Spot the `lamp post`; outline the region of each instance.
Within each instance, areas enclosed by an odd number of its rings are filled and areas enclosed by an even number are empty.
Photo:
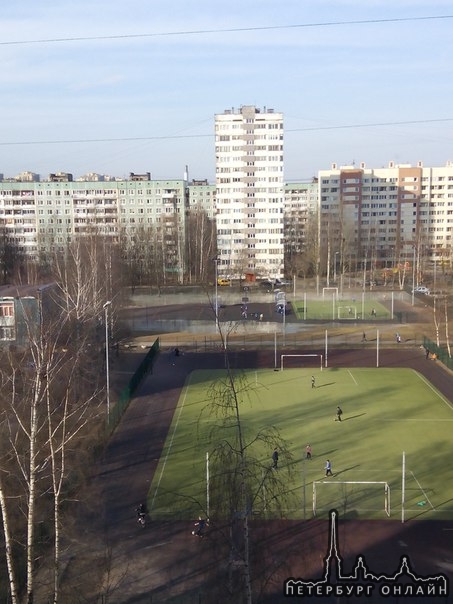
[[[106,372],[106,393],[107,415],[107,424],[109,423],[110,413],[110,387],[109,364],[109,349],[108,316],[108,308],[111,304],[111,301],[107,301],[103,306],[104,311],[105,329],[105,350]]]
[[[334,255],[334,281],[336,284],[337,280],[337,257],[339,254],[339,252],[337,250]]]
[[[215,320],[216,332],[218,331],[219,327],[218,303],[218,266],[219,260],[217,256],[212,260],[214,260],[215,266]]]

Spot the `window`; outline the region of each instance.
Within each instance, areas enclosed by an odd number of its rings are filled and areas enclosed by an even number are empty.
[[[12,327],[0,327],[0,340],[14,340],[15,338],[14,328]]]
[[[14,307],[13,302],[3,302],[5,303],[0,303],[0,317],[14,317]]]

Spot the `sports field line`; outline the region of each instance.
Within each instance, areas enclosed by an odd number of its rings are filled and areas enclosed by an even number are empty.
[[[154,494],[152,499],[151,506],[150,505],[152,511],[154,504],[157,494],[165,469],[168,459],[169,455],[171,451],[174,439],[178,426],[179,422],[186,399],[189,385],[191,380],[191,375],[190,375],[187,383],[184,388],[184,395],[178,413],[175,425],[171,436],[170,441],[164,460]]]
[[[435,510],[435,508],[432,504],[429,498],[419,482],[412,471],[409,471],[416,482],[419,488],[422,492],[425,498],[428,502],[432,509],[433,510]]]
[[[441,394],[436,390],[428,380],[423,376],[415,370],[412,370],[432,391],[436,393],[441,400],[448,406],[450,410],[453,410],[452,404]]]
[[[348,368],[348,372],[354,382],[357,387],[358,385],[358,383],[349,369]]]
[[[362,469],[358,468],[354,468],[353,472],[355,473],[359,473],[363,472],[369,474],[374,472],[378,473],[382,473],[382,468],[366,468]],[[396,473],[401,474],[401,467],[395,467],[394,469],[390,469],[386,470],[386,472],[391,473]],[[385,480],[381,480],[383,481],[371,481],[374,482],[388,482]],[[330,481],[329,480],[325,481],[325,482],[329,483],[334,481]],[[340,471],[342,470],[337,470]]]
[[[453,418],[451,419],[435,419],[437,418],[429,419],[405,418],[401,418],[395,419],[389,418],[391,419],[383,419],[379,421],[384,422],[405,422],[409,421],[416,422],[448,422],[452,422]]]

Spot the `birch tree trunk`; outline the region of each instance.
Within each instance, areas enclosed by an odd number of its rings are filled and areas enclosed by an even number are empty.
[[[10,592],[11,604],[18,604],[18,592],[12,552],[12,539],[10,531],[10,526],[5,494],[4,492],[1,473],[0,474],[0,505],[2,517],[2,521],[5,544],[5,554],[7,566],[9,584]]]
[[[434,297],[433,300],[433,319],[435,328],[436,338],[436,343],[439,348],[440,345],[440,337],[439,333],[440,327],[440,322],[437,317],[437,310],[436,297]]]
[[[61,511],[67,473],[67,445],[73,441],[90,419],[95,419],[99,412],[97,405],[90,404],[100,398],[100,384],[104,385],[104,379],[98,379],[100,361],[94,348],[87,345],[92,337],[91,324],[81,322],[81,333],[77,339],[72,337],[70,313],[60,305],[61,309],[46,326],[41,322],[36,330],[36,319],[26,321],[30,348],[22,355],[13,352],[3,356],[3,361],[8,359],[9,367],[1,366],[2,387],[1,394],[5,407],[5,420],[1,426],[2,464],[0,472],[8,472],[15,480],[0,483],[0,503],[5,535],[6,555],[12,603],[33,604],[36,598],[42,601],[42,594],[36,591],[37,556],[36,547],[48,548],[46,552],[53,561],[53,604],[61,602],[60,587],[61,539]],[[53,544],[39,542],[36,528],[53,516],[54,525]],[[20,517],[16,515],[13,529],[8,513],[9,498],[24,514]],[[12,543],[23,545],[23,554],[16,557]],[[82,316],[89,317],[88,308],[80,308]],[[43,310],[41,297],[38,302],[40,318]],[[19,568],[23,569],[18,583]],[[24,586],[19,594],[19,582]],[[73,290],[75,300],[79,294]]]
[[[41,361],[41,354],[38,352],[35,383],[33,396],[31,401],[30,416],[29,447],[28,493],[26,560],[26,582],[27,604],[33,604],[34,595],[34,570],[35,514],[36,492],[37,472],[37,457],[38,451],[37,442],[37,438],[39,430],[39,424],[38,407],[41,400],[42,390],[42,369],[45,369]]]
[[[27,389],[27,384],[20,384],[19,389],[17,384],[20,380],[27,382],[25,375],[13,367],[11,369],[11,390],[9,394],[9,413],[7,421],[9,433],[8,439],[10,463],[15,465],[15,470],[11,467],[11,474],[16,475],[16,482],[22,481],[25,486],[25,492],[20,495],[15,494],[15,498],[24,498],[26,502],[25,507],[25,574],[25,601],[29,604],[33,604],[34,594],[35,545],[36,509],[37,487],[39,470],[38,456],[42,457],[42,448],[38,443],[41,427],[39,408],[42,398],[42,385],[45,378],[45,373],[39,348],[32,350],[33,366],[33,377],[30,390]],[[17,575],[12,549],[10,549],[10,560],[12,576]],[[7,503],[6,496],[3,503],[6,513]],[[9,539],[13,540],[15,536],[11,535]]]
[[[85,412],[93,400],[97,393],[92,393],[76,404],[71,406],[71,396],[76,389],[74,383],[77,379],[79,358],[69,360],[71,367],[70,375],[66,379],[65,391],[62,402],[56,400],[56,405],[49,388],[46,389],[47,422],[49,454],[51,464],[51,476],[53,500],[54,528],[53,604],[57,604],[60,600],[61,536],[61,515],[62,495],[67,473],[67,449],[69,444],[86,425],[88,420]],[[59,377],[55,374],[53,380]]]
[[[449,338],[449,329],[448,308],[448,297],[446,296],[445,295],[444,302],[445,325],[445,332],[446,344],[449,358],[451,358],[451,346]]]

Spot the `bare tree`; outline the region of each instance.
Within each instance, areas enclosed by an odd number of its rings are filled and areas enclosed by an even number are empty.
[[[212,276],[212,264],[209,259],[215,255],[215,225],[214,221],[210,220],[206,212],[201,208],[191,209],[188,217],[186,226],[187,232],[187,279],[191,282],[206,283]]]
[[[102,239],[95,236],[77,238],[69,244],[63,253],[55,253],[53,259],[53,272],[60,291],[58,301],[65,313],[75,319],[76,323],[81,323],[94,316],[99,315],[106,300],[111,299],[112,293],[112,275],[108,273],[107,250]]]
[[[18,585],[14,561],[12,528],[10,522],[10,517],[7,502],[7,495],[6,495],[3,483],[3,476],[4,468],[0,468],[0,506],[5,545],[5,555],[7,567],[9,590],[12,604],[17,604],[19,600],[18,597]]]
[[[21,558],[25,556],[24,601],[30,604],[34,601],[38,554],[36,547],[51,549],[53,561],[53,603],[58,603],[61,553],[61,511],[67,492],[69,470],[73,472],[77,463],[77,443],[88,427],[88,417],[92,420],[99,416],[98,403],[102,400],[103,380],[99,379],[99,354],[89,345],[92,331],[91,322],[81,323],[78,338],[73,339],[71,327],[72,314],[67,311],[67,297],[54,302],[54,310],[60,306],[60,310],[46,321],[36,322],[34,309],[24,305],[29,344],[29,348],[22,353],[11,352],[3,355],[0,365],[3,387],[1,392],[3,419],[0,425],[2,449],[0,473],[9,479],[0,482],[0,505],[5,533],[6,556],[11,597],[19,601],[21,579],[18,569],[22,567]],[[42,543],[37,533],[38,526],[46,526],[53,542]],[[88,310],[77,306],[71,309],[78,318],[88,317]],[[38,299],[38,316],[42,317],[44,312],[42,295]],[[17,503],[22,514],[12,519],[11,511]],[[23,550],[18,550],[11,545],[22,542]],[[48,519],[53,517],[53,531],[48,525]],[[75,297],[70,299],[79,300],[78,295],[71,290]],[[42,558],[48,560],[50,551]]]
[[[73,348],[72,353],[60,366],[52,359],[54,367],[49,367],[51,378],[46,381],[46,400],[48,444],[48,455],[45,462],[50,461],[50,469],[51,491],[53,498],[54,540],[53,553],[53,603],[57,604],[60,600],[60,572],[62,552],[61,547],[62,505],[64,501],[67,477],[71,467],[71,457],[68,453],[69,446],[87,426],[88,421],[93,419],[92,403],[95,403],[99,393],[95,390],[87,393],[82,399],[75,394],[78,390],[75,385],[78,375],[77,367],[81,361],[80,356],[82,352]],[[52,382],[64,383],[64,388],[52,388]],[[52,356],[56,354],[54,350]]]
[[[225,353],[225,378],[216,380],[209,388],[208,397],[210,403],[202,413],[216,418],[209,437],[214,446],[210,456],[212,467],[213,510],[221,517],[229,517],[230,531],[229,541],[230,555],[230,562],[234,562],[236,568],[240,567],[242,579],[239,583],[239,593],[236,593],[235,602],[243,601],[247,604],[251,604],[252,596],[253,572],[250,559],[250,532],[249,521],[254,509],[278,511],[287,506],[291,496],[286,489],[292,473],[291,452],[276,428],[272,426],[261,429],[257,432],[250,432],[241,416],[241,407],[252,399],[256,393],[253,386],[248,380],[244,372],[235,370],[230,366],[228,350],[225,336],[220,326],[219,330]],[[271,466],[270,453],[277,447],[282,460],[286,462],[277,473]],[[263,460],[263,450],[268,450],[270,455]],[[230,591],[234,588],[230,582]]]
[[[11,236],[6,228],[2,227],[0,230],[0,267],[1,283],[4,284],[10,283],[14,279],[20,280],[22,270],[26,260],[23,252]]]
[[[11,594],[17,594],[17,568],[21,566],[19,552],[13,557],[11,541],[21,542],[20,534],[26,535],[24,547],[26,560],[25,601],[30,604],[35,600],[36,561],[40,558],[35,552],[37,546],[49,549],[45,557],[46,561],[52,553],[53,594],[52,601],[56,604],[59,600],[59,582],[60,578],[62,509],[68,486],[68,475],[75,470],[76,457],[72,448],[68,464],[68,447],[71,442],[77,450],[77,438],[87,425],[89,409],[91,421],[99,414],[96,404],[91,410],[96,393],[81,399],[71,385],[77,374],[74,358],[61,359],[58,350],[50,351],[45,347],[42,351],[33,351],[32,358],[38,362],[27,393],[13,385],[8,421],[9,464],[0,468],[3,472],[8,471],[14,482],[19,481],[24,487],[22,492],[15,490],[7,492],[2,481],[1,490],[3,524],[12,532],[5,533],[5,538]],[[16,501],[24,502],[25,526],[17,524],[13,527],[9,521],[8,502],[14,505]],[[54,543],[41,544],[35,531],[39,525],[48,524],[46,519],[53,516],[53,530],[49,531]],[[17,372],[17,378],[22,380],[27,377]]]
[[[119,252],[121,256],[124,283],[134,288],[141,285],[157,286],[158,288],[175,279],[173,275],[179,275],[181,267],[178,263],[178,258],[182,253],[180,247],[182,238],[174,239],[174,217],[169,218],[171,225],[167,226],[161,222],[160,216],[156,224],[137,228],[132,234],[121,232],[120,237]]]
[[[446,344],[449,358],[451,358],[451,346],[449,332],[449,324],[448,303],[448,297],[449,296],[445,295],[444,299],[444,303],[445,325],[445,332]]]
[[[440,327],[441,321],[437,311],[437,297],[433,295],[433,319],[435,331],[436,339],[436,344],[439,348],[440,344]]]

